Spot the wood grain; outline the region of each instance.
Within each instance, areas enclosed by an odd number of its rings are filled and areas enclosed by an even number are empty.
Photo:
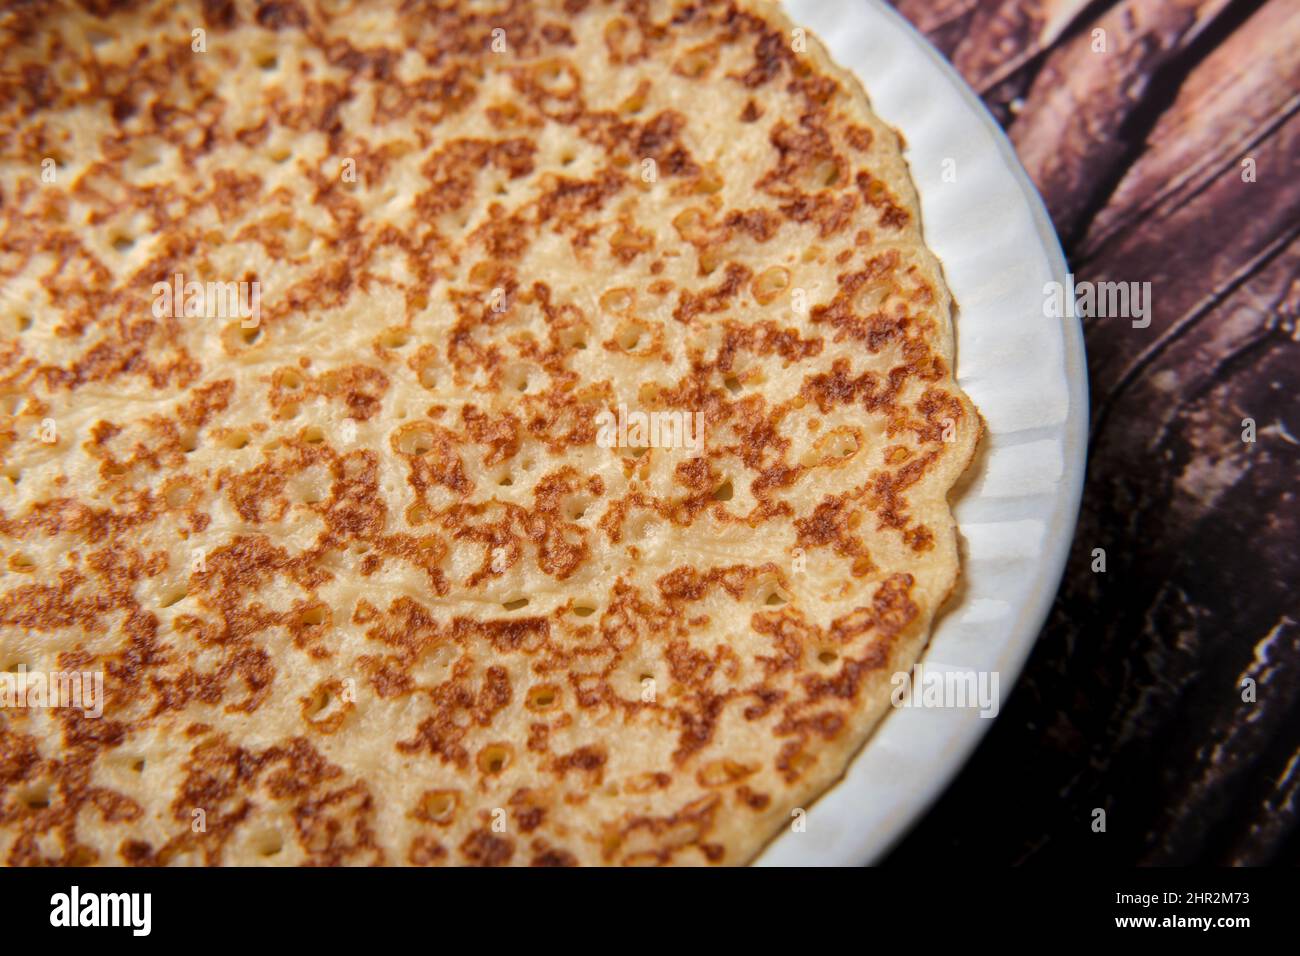
[[[924,863],[940,853],[985,863],[1300,864],[1300,615],[1294,587],[1300,566],[1300,330],[1300,5],[1290,0],[1127,0],[1119,2],[900,0],[896,6],[944,51],[999,118],[1048,204],[1077,280],[1151,282],[1151,326],[1102,317],[1084,322],[1093,410],[1085,496],[1070,562],[1050,620],[1001,718],[949,792],[888,859],[894,863]],[[1093,832],[1094,810],[1106,810],[1106,832]],[[1105,572],[1093,571],[1097,548],[1105,549]],[[1106,51],[1093,46],[1097,29],[1105,30]],[[1250,680],[1256,699],[1242,700]]]

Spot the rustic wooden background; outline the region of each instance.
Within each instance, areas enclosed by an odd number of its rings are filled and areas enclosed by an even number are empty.
[[[1049,207],[1077,280],[1152,282],[1153,320],[1145,330],[1119,319],[1085,321],[1092,413],[1088,476],[1072,557],[1049,623],[1000,719],[955,784],[887,862],[1226,864],[1300,863],[1300,612],[1295,589],[1300,557],[1296,494],[1300,429],[1300,0],[895,0],[895,6],[951,60],[1004,126]],[[1105,549],[1106,572],[1092,572],[1094,548]],[[1096,808],[1106,810],[1105,833],[1092,830]],[[1256,422],[1256,442],[1242,440],[1247,417]],[[1242,701],[1246,678],[1255,681],[1255,702]],[[1106,52],[1093,49],[1102,29]]]

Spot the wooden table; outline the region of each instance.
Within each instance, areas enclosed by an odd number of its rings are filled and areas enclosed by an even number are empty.
[[[1300,462],[1300,342],[1300,1],[896,0],[895,5],[950,58],[1005,128],[1046,201],[1077,280],[1150,282],[1153,307],[1149,328],[1121,319],[1085,320],[1092,412],[1088,477],[1072,556],[1049,623],[999,721],[955,784],[887,862],[1223,864],[1300,863],[1300,626],[1297,473]],[[1093,831],[1096,809],[1105,810],[1105,832]],[[1093,571],[1095,549],[1104,549],[1105,571]]]

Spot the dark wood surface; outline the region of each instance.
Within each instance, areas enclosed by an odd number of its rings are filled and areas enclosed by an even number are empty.
[[[1077,280],[1151,282],[1152,322],[1145,330],[1115,318],[1084,321],[1092,405],[1088,476],[1071,559],[1048,624],[1001,717],[954,785],[890,856],[890,864],[1190,864],[1300,863],[1300,623],[1297,476],[1300,460],[1300,3],[1295,0],[1132,0],[895,0],[895,6],[950,58],[1005,128],[1047,203]],[[1255,421],[1256,441],[1243,441],[1243,419]],[[1105,550],[1105,573],[1092,571],[1096,548]],[[1105,810],[1105,832],[1093,828],[1097,808]],[[1094,50],[1097,29],[1105,30],[1105,52]],[[1257,699],[1243,701],[1248,677]]]

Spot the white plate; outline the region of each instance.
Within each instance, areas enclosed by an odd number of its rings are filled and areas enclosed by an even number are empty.
[[[941,619],[921,663],[936,670],[997,672],[1004,704],[1045,620],[1069,552],[1083,480],[1087,430],[1087,390],[1081,330],[1076,320],[1044,318],[1044,285],[1065,280],[1066,264],[1044,205],[997,124],[953,68],[899,14],[878,0],[785,0],[788,16],[820,37],[837,63],[858,75],[877,114],[902,132],[914,181],[920,194],[925,238],[940,260],[957,304],[958,380],[985,418],[987,430],[974,479],[955,507],[963,542],[963,590]],[[803,832],[784,832],[758,858],[758,865],[853,865],[877,861],[941,794],[993,722],[973,709],[898,709],[891,711],[837,784],[808,809]]]

